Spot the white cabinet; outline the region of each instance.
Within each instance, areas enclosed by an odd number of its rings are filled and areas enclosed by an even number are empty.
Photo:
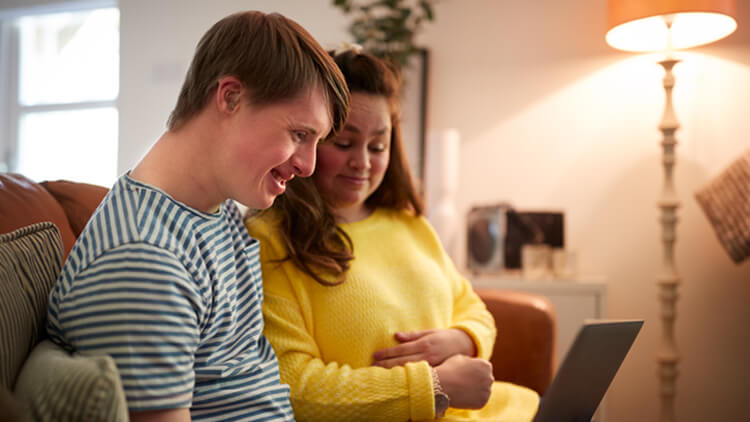
[[[587,319],[601,319],[606,317],[606,285],[603,279],[597,278],[590,278],[572,281],[564,280],[534,281],[525,281],[519,277],[514,278],[505,277],[476,276],[470,280],[475,287],[532,292],[547,297],[553,305],[556,313],[557,321],[556,363],[557,366],[564,357],[582,323]]]

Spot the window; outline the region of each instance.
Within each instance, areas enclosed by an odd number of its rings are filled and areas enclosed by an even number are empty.
[[[8,72],[9,77],[5,87],[7,103],[2,106],[7,129],[1,134],[0,170],[18,172],[36,181],[55,179],[64,179],[110,186],[117,177],[118,112],[116,103],[119,90],[119,10],[115,7],[28,15],[5,21],[0,38],[4,59],[0,63]]]

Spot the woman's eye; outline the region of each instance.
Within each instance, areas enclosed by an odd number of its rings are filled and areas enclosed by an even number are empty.
[[[334,143],[335,146],[340,149],[346,149],[350,147],[351,146],[351,142],[344,140],[335,140]]]
[[[370,150],[374,152],[382,152],[386,150],[385,144],[381,143],[377,143],[370,146]]]

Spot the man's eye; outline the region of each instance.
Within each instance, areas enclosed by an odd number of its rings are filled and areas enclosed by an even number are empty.
[[[297,141],[304,141],[307,135],[308,134],[304,131],[294,131],[294,136]]]

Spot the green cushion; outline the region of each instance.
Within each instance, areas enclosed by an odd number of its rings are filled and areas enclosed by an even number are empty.
[[[17,398],[26,405],[35,421],[128,421],[128,412],[124,392],[116,366],[112,358],[106,355],[90,356],[71,354],[48,340],[44,340],[35,347],[19,374],[14,393]]]
[[[48,299],[49,293],[60,272],[62,264],[62,247],[58,229],[52,223],[44,222],[24,227],[9,233],[0,235],[0,357],[0,384],[8,389],[12,389],[20,368],[32,349],[44,335]]]

